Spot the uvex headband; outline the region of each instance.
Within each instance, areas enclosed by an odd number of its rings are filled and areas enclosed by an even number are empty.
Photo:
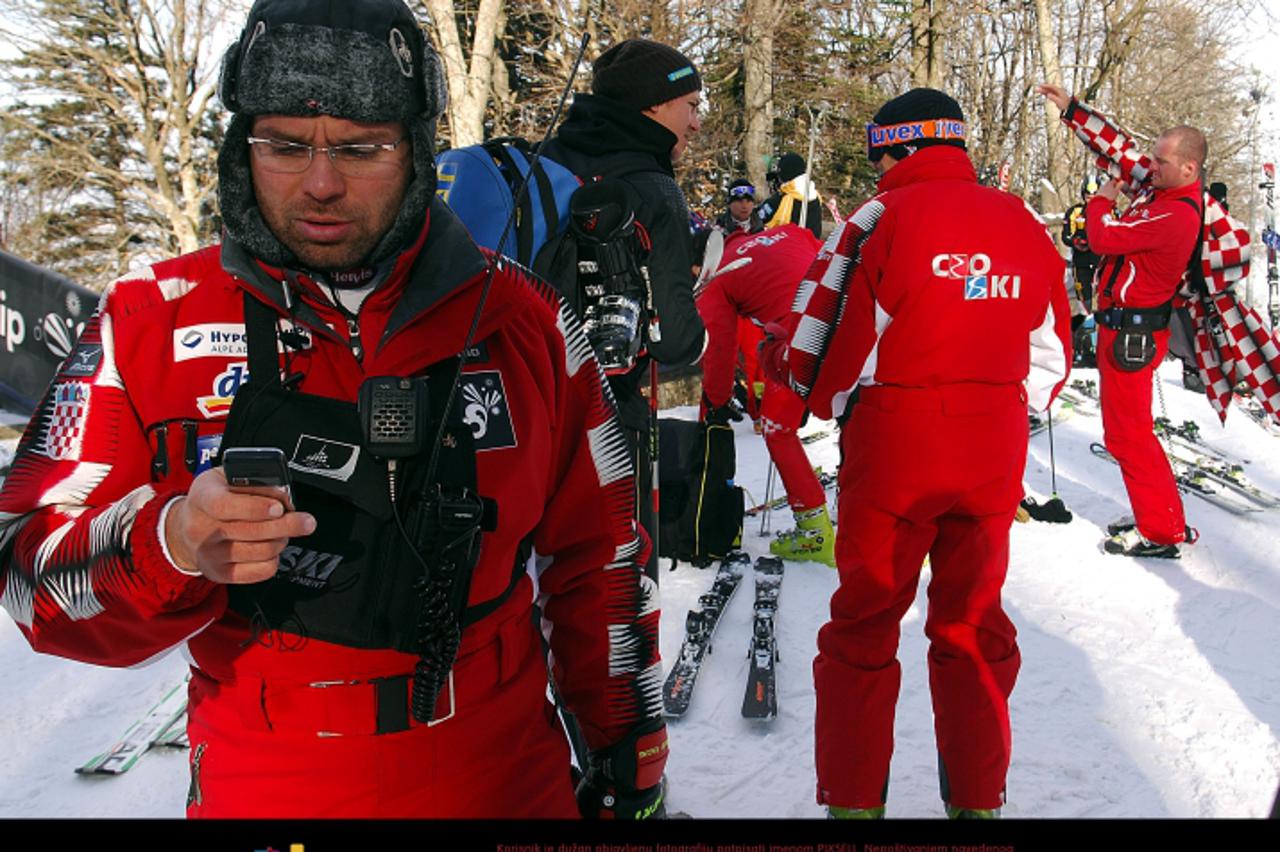
[[[913,121],[883,126],[870,122],[866,125],[868,157],[873,160],[878,159],[884,153],[882,149],[898,146],[919,146],[923,144],[954,144],[965,147],[966,129],[965,121],[958,119],[944,118]]]
[[[731,199],[747,198],[754,199],[754,187],[749,185],[738,185],[730,188],[728,194]]]

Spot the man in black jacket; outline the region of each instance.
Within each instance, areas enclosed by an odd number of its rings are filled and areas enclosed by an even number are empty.
[[[757,211],[767,229],[789,223],[800,224],[810,229],[818,239],[822,240],[822,202],[807,170],[805,159],[794,152],[787,152],[777,159],[774,167],[767,175],[773,194],[762,203]]]
[[[565,121],[546,148],[545,155],[573,170],[580,178],[616,177],[625,183],[636,217],[652,244],[647,269],[659,334],[650,333],[646,345],[648,356],[662,364],[676,366],[696,363],[706,346],[706,333],[695,307],[692,291],[690,217],[685,199],[674,179],[673,164],[682,155],[691,135],[698,132],[702,82],[694,63],[672,47],[642,39],[629,39],[607,50],[593,64],[592,94],[576,94]],[[651,535],[657,530],[649,493],[651,474],[648,405],[640,390],[648,375],[649,361],[643,358],[627,373],[609,376],[637,472],[639,521]],[[653,548],[648,574],[656,580],[657,548]]]

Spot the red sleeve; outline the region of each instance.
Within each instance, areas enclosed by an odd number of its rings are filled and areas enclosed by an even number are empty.
[[[821,419],[830,419],[843,415],[850,397],[857,386],[873,350],[889,319],[886,309],[877,298],[878,273],[884,260],[885,230],[881,229],[870,235],[861,247],[859,261],[850,274],[843,309],[808,400],[810,409]]]
[[[178,573],[162,551],[158,528],[162,508],[177,494],[155,492],[150,483],[150,451],[131,401],[129,372],[118,363],[113,329],[122,298],[114,288],[107,293],[77,343],[77,352],[94,351],[92,375],[68,369],[77,356],[74,352],[63,365],[27,429],[0,495],[0,600],[35,650],[98,664],[117,666],[135,665],[185,640],[216,618],[225,609],[225,592],[207,580]],[[139,287],[155,286],[153,282],[132,282]]]
[[[1110,174],[1136,189],[1149,183],[1152,163],[1149,157],[1141,153],[1136,144],[1117,124],[1092,107],[1074,99],[1062,116],[1062,120],[1098,157],[1097,163]],[[1091,244],[1094,235],[1090,231],[1089,235]]]
[[[862,261],[862,249],[872,235],[885,209],[879,195],[861,205],[831,234],[798,287],[791,315],[784,326],[790,337],[786,349],[785,379],[799,395],[809,401],[811,410],[821,418],[832,418],[830,398],[819,400],[811,396],[820,378],[828,388],[845,380],[851,368],[857,377],[866,354],[854,365],[834,362],[829,356],[837,334],[844,340],[841,351],[848,356],[848,332],[842,332],[837,328],[848,323],[840,318],[850,310],[849,300],[859,293],[855,301],[874,316],[874,302],[866,276],[856,277]]]
[[[538,584],[556,683],[593,749],[611,745],[639,722],[660,716],[662,676],[658,639],[660,613],[657,586],[642,573],[650,550],[649,540],[635,522],[636,481],[633,461],[605,387],[604,378],[575,315],[556,299],[563,336],[549,329],[559,365],[553,415],[556,428],[548,498],[534,538]]]
[[[726,283],[728,275],[711,280],[698,296],[697,308],[707,332],[708,338],[707,348],[702,359],[703,373],[703,391],[714,408],[727,404],[732,393],[737,345],[737,329],[738,315],[736,306],[728,294]]]
[[[1067,379],[1073,359],[1070,304],[1064,286],[1049,286],[1049,299],[1043,319],[1030,335],[1030,361],[1026,386],[1029,407],[1036,410],[1046,410],[1058,394]],[[1054,251],[1055,264],[1051,261],[1046,265],[1053,268],[1062,264]]]

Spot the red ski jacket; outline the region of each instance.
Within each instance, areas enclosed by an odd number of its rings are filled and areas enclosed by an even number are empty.
[[[940,145],[921,150],[892,167],[879,181],[881,193],[859,207],[829,238],[797,292],[787,360],[790,381],[816,415],[826,420],[843,414],[859,384],[920,388],[964,383],[1001,384],[1025,383],[1029,405],[1046,408],[1066,377],[1071,358],[1069,311],[1063,280],[1065,266],[1043,222],[1018,196],[980,185],[965,151]]]
[[[738,340],[738,317],[748,318],[758,326],[781,321],[788,315],[799,283],[822,245],[807,228],[787,224],[750,235],[733,236],[727,241],[718,273],[709,280],[697,297],[697,307],[708,333],[708,345],[703,357],[703,389],[712,405],[718,407],[728,402],[732,392]]]
[[[295,343],[281,358],[307,393],[353,402],[367,376],[412,376],[461,350],[479,301],[489,255],[477,249],[453,215],[435,202],[421,236],[359,308],[363,361],[352,355],[347,321],[309,278],[268,270],[232,242],[161,263],[114,283],[32,419],[0,495],[0,599],[35,650],[99,664],[131,666],[185,642],[196,666],[216,681],[260,678],[301,683],[394,676],[413,671],[416,657],[391,650],[367,650],[321,642],[251,642],[249,621],[227,607],[227,587],[178,572],[164,553],[158,526],[165,506],[184,491],[217,450],[231,402],[247,381],[244,293],[273,307]],[[641,574],[649,543],[633,522],[634,473],[598,367],[577,320],[548,286],[503,263],[495,274],[464,375],[464,388],[484,388],[477,412],[477,491],[498,502],[498,530],[485,534],[470,594],[471,604],[498,598],[510,582],[518,545],[530,535],[534,550],[527,572],[499,610],[464,630],[459,659],[495,640],[499,624],[527,615],[537,588],[561,694],[581,723],[591,748],[609,745],[639,721],[660,714],[657,589]]]
[[[1138,192],[1121,216],[1112,216],[1112,202],[1095,195],[1086,206],[1086,226],[1091,250],[1102,257],[1095,278],[1098,308],[1116,307],[1151,308],[1171,301],[1189,264],[1201,225],[1202,191],[1199,182],[1181,188],[1158,190],[1150,187],[1151,159],[1140,152],[1136,144],[1112,122],[1088,105],[1073,100],[1061,118],[1098,156],[1098,164]]]

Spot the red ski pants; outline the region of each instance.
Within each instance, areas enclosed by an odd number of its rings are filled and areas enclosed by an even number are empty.
[[[764,399],[761,408],[761,417],[766,445],[772,460],[776,466],[791,505],[794,512],[826,505],[826,495],[810,464],[803,446],[796,432],[802,421],[806,406],[802,398],[784,385],[766,378]]]
[[[437,706],[437,722],[428,725],[409,720],[409,730],[378,735],[378,688],[371,678],[349,677],[316,685],[243,678],[231,683],[219,682],[197,671],[193,675],[190,706],[191,780],[187,812],[193,818],[578,818],[570,774],[570,759],[565,735],[547,695],[547,670],[528,610],[502,628],[493,641],[458,660]]]
[[[919,389],[865,387],[842,436],[844,450],[836,554],[840,584],[831,601],[831,620],[820,630],[814,672],[817,702],[815,733],[818,803],[848,807],[874,807],[885,803],[901,668],[897,658],[901,620],[914,599],[926,554],[932,565],[925,633],[929,640],[928,667],[939,759],[948,788],[943,797],[957,807],[983,809],[1001,806],[1011,747],[1008,702],[1020,665],[1015,628],[1002,609],[1000,596],[1009,557],[1009,531],[1019,501],[1028,434],[1025,395],[1021,386],[969,384]]]
[[[1118,368],[1112,346],[1118,332],[1105,327],[1098,327],[1098,351],[1099,389],[1105,445],[1119,464],[1139,532],[1150,541],[1160,544],[1172,544],[1184,541],[1186,524],[1182,502],[1169,461],[1154,433],[1152,409],[1152,375],[1167,353],[1170,333],[1168,329],[1154,332],[1157,355],[1149,366],[1129,373]]]

